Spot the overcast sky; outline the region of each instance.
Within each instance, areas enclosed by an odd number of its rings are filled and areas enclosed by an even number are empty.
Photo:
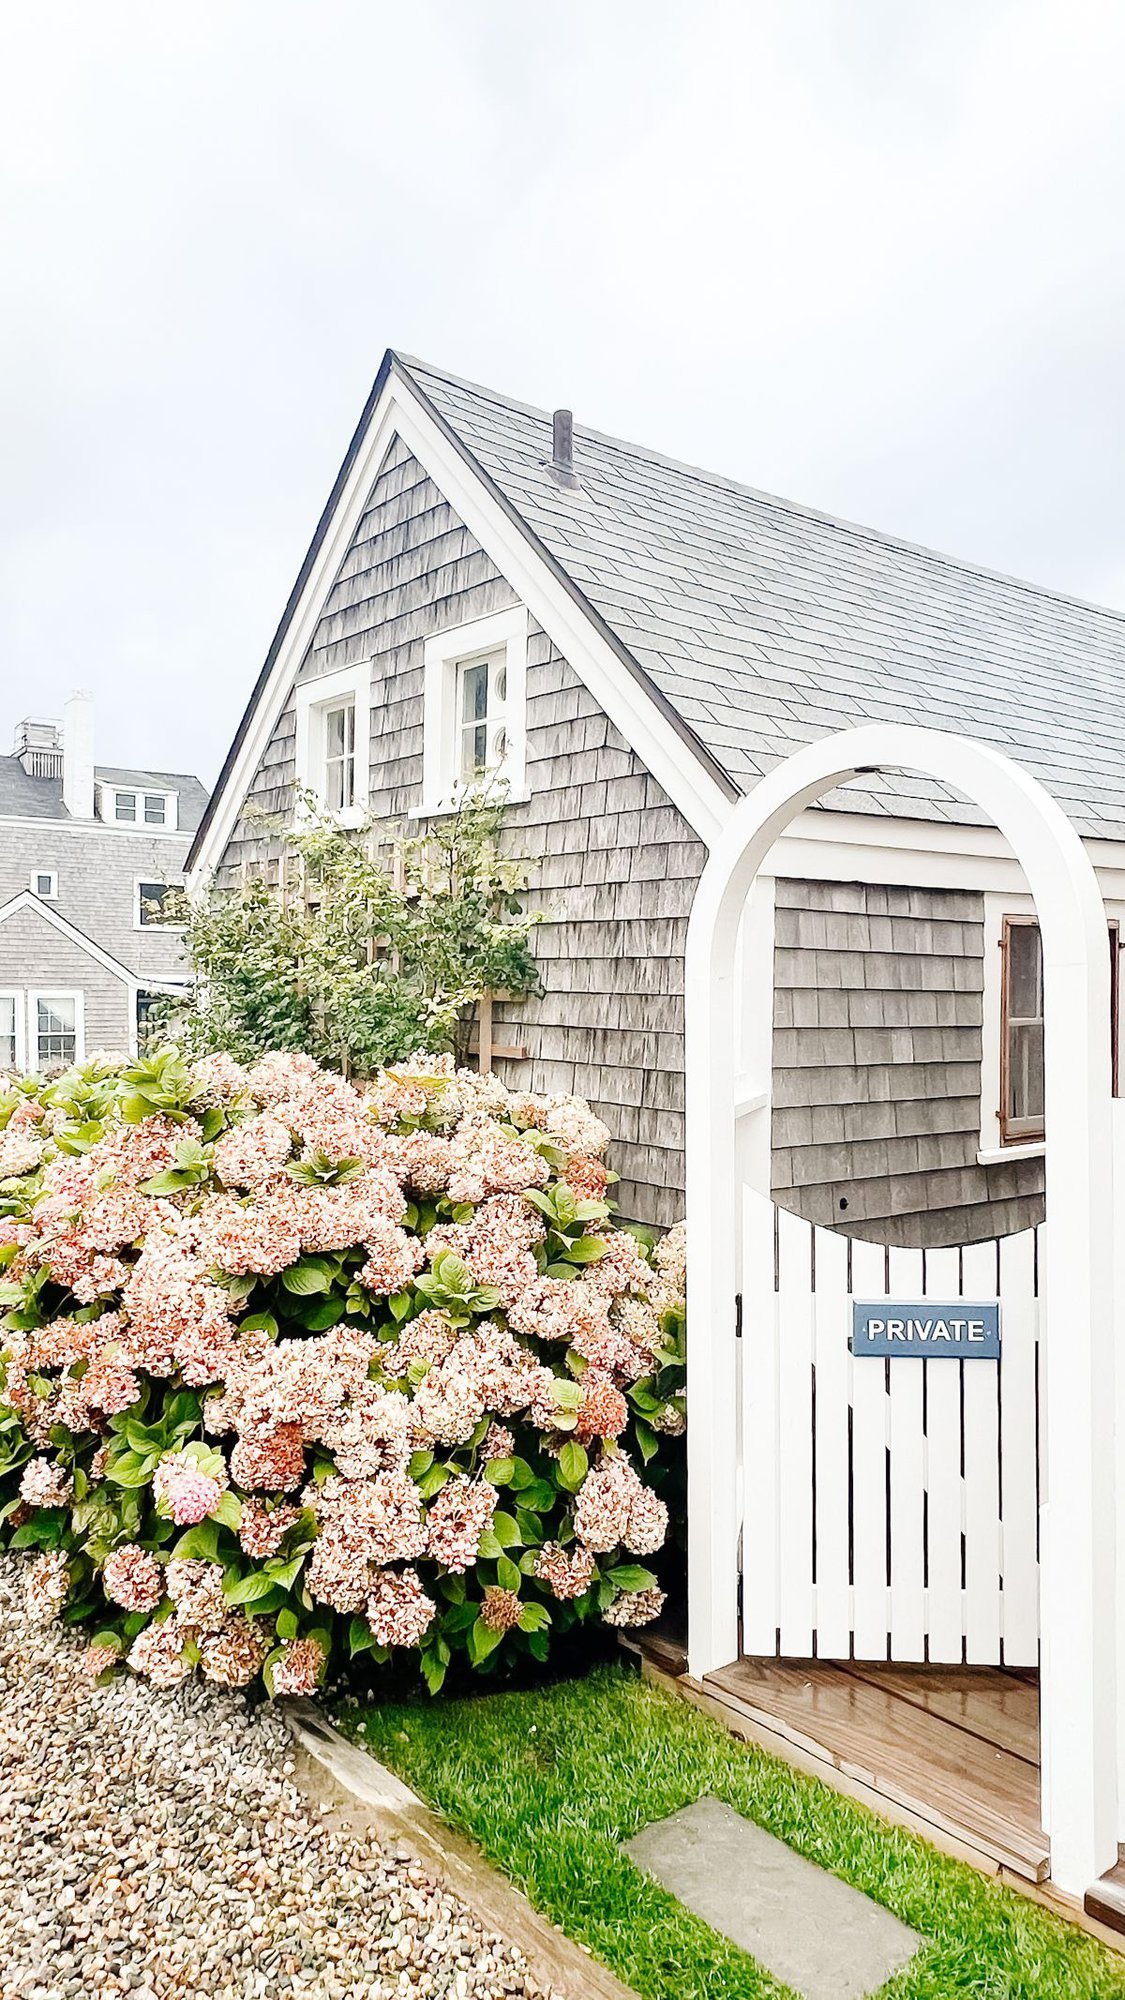
[[[0,663],[0,749],[22,713],[54,714],[76,684],[96,691],[99,759],[216,774],[385,346],[394,344],[477,380],[771,491],[1125,609],[1125,119],[1125,8],[1092,0],[734,0],[567,0],[551,6],[519,0],[159,0],[3,0],[0,93]]]

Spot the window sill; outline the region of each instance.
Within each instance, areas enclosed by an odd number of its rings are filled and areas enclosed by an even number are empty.
[[[1016,1142],[1008,1145],[992,1147],[981,1147],[977,1153],[977,1165],[987,1166],[1022,1160],[1043,1158],[1045,1154],[1045,1139]]]
[[[408,809],[406,817],[411,820],[417,820],[455,815],[466,802],[464,798],[460,800],[449,800],[425,802]],[[532,795],[527,787],[517,790],[510,790],[497,795],[497,802],[506,805],[517,805],[527,802]]]

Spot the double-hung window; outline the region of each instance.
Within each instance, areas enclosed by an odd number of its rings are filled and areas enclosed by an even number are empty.
[[[296,728],[295,754],[297,785],[303,799],[347,826],[360,826],[366,818],[369,798],[370,722],[370,662],[299,683],[295,692]]]
[[[182,892],[172,885],[159,881],[138,879],[134,886],[134,927],[138,929],[152,927],[181,927],[181,920],[175,904],[177,899]],[[170,897],[174,903],[171,912],[167,907]]]
[[[70,1065],[78,1059],[80,1048],[79,1021],[79,997],[75,994],[37,994],[30,995],[32,1032],[34,1039],[35,1067],[39,1069],[61,1065]]]
[[[323,717],[323,758],[325,802],[331,812],[339,813],[355,806],[355,777],[356,715],[354,697],[326,708]]]
[[[1044,1137],[1044,993],[1042,948],[1039,924],[1033,917],[1005,916],[1001,936],[1000,1132],[1002,1145],[1034,1142]],[[1110,970],[1110,1017],[1108,1027],[1111,1048],[1113,1089],[1116,1094],[1118,1083],[1118,995],[1119,929],[1115,921],[1107,927]]]
[[[459,661],[457,667],[457,704],[459,720],[459,755],[457,761],[457,776],[463,786],[469,786],[503,773],[507,754],[506,704],[507,694],[507,663],[506,650],[477,659]]]
[[[451,810],[474,785],[495,786],[510,800],[526,798],[526,671],[528,618],[522,606],[432,636],[425,644],[422,801],[416,811],[422,814]]]
[[[16,1071],[21,1067],[20,1034],[19,1014],[22,996],[14,992],[2,992],[0,996],[0,1071]]]

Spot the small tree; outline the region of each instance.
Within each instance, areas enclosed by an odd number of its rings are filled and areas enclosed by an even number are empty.
[[[272,1049],[301,1049],[346,1074],[366,1076],[420,1048],[465,1057],[472,1011],[484,993],[500,988],[518,996],[533,991],[538,979],[528,940],[537,918],[523,910],[527,865],[500,854],[503,801],[477,792],[419,836],[405,839],[372,825],[359,837],[327,819],[278,833],[282,849],[276,885],[256,879],[237,889],[185,902],[182,917],[197,988],[189,1009],[170,1014],[172,1026],[194,1054],[224,1051],[243,1061]]]

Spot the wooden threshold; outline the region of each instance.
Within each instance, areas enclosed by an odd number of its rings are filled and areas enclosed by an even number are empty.
[[[1038,1762],[1008,1746],[1014,1742],[1029,1745],[1028,1726],[1035,1716],[1036,1691],[1021,1681],[998,1687],[994,1735],[984,1674],[978,1669],[960,1695],[961,1670],[912,1674],[907,1669],[839,1665],[816,1661],[741,1660],[706,1677],[704,1684],[782,1738],[910,1812],[914,1818],[979,1853],[991,1864],[1040,1883],[1049,1873],[1049,1845],[1039,1821]]]
[[[1125,1860],[1120,1859],[1115,1866],[1104,1874],[1084,1895],[1084,1908],[1087,1914],[1120,1936],[1125,1935]]]

